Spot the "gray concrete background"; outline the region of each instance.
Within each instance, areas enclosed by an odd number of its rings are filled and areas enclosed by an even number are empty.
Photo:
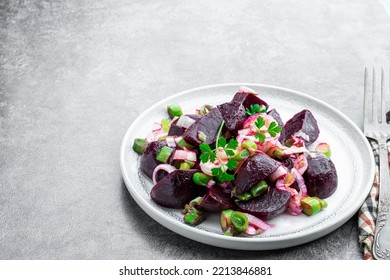
[[[129,195],[122,181],[119,164],[120,143],[127,128],[141,112],[159,100],[182,90],[209,84],[229,82],[249,82],[270,84],[298,90],[323,100],[345,113],[358,125],[362,125],[362,91],[364,66],[390,63],[390,20],[383,7],[377,0],[216,1],[162,1],[90,0],[86,1],[0,0],[0,259],[286,259],[361,259],[357,238],[357,221],[356,216],[334,232],[316,241],[297,247],[277,251],[253,252],[221,249],[191,241],[168,230],[147,216]]]

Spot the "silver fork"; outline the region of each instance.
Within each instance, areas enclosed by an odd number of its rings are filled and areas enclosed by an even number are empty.
[[[390,259],[390,199],[389,164],[387,145],[387,141],[390,137],[390,126],[386,120],[386,101],[388,93],[384,92],[390,79],[386,79],[384,71],[382,67],[379,84],[378,86],[376,80],[375,67],[372,71],[372,79],[369,78],[370,74],[366,67],[364,78],[364,133],[366,137],[374,139],[378,142],[379,150],[380,178],[378,211],[374,241],[373,254],[376,259]],[[369,85],[371,79],[371,88]]]

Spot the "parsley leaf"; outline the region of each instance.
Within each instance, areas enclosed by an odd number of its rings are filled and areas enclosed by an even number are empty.
[[[282,128],[275,122],[271,122],[271,124],[269,126],[268,130],[267,130],[269,134],[273,137],[275,137],[277,133],[281,132]]]
[[[260,130],[265,124],[265,123],[264,119],[260,116],[256,119],[255,125],[258,130]]]
[[[226,145],[226,139],[224,137],[220,137],[219,140],[218,146],[224,148]]]
[[[203,143],[202,145],[201,143],[199,147],[201,151],[206,153],[208,152],[212,152],[212,150],[208,144]]]
[[[228,149],[232,149],[233,150],[237,149],[238,145],[238,141],[232,138],[233,139],[230,139],[228,144],[227,147]]]
[[[225,152],[227,156],[234,156],[235,154],[233,150],[227,149],[226,148]]]
[[[223,174],[218,177],[218,178],[221,182],[225,182],[232,181],[235,179],[234,175],[229,174],[227,173],[223,173]]]
[[[217,177],[218,181],[223,182],[229,181],[233,181],[235,179],[234,175],[227,173],[228,170],[233,171],[238,165],[237,161],[235,159],[231,158],[226,164],[224,164],[220,167],[216,167],[211,169],[212,175],[216,177]]]
[[[226,164],[227,168],[231,171],[233,171],[238,165],[237,161],[235,159],[231,158],[230,158],[228,162]]]
[[[221,182],[232,181],[235,179],[234,175],[227,173],[227,171],[233,171],[238,165],[237,161],[234,158],[230,158],[227,163],[224,163],[218,155],[218,151],[224,151],[226,155],[231,157],[235,155],[235,151],[238,146],[238,141],[232,138],[231,138],[227,144],[227,139],[223,137],[219,137],[222,127],[224,123],[222,122],[218,135],[216,142],[217,147],[213,150],[207,143],[202,143],[199,147],[202,153],[200,156],[200,160],[204,163],[210,162],[213,163],[218,159],[221,165],[220,167],[216,167],[211,169],[212,175],[217,178]]]
[[[266,137],[263,133],[259,132],[254,136],[262,143],[264,143],[266,138]]]
[[[207,161],[214,162],[216,160],[216,156],[214,152],[210,147],[208,144],[207,144],[204,143],[199,146],[201,151],[203,152],[200,156],[201,161],[204,163],[209,162]]]
[[[213,168],[211,169],[213,177],[214,176],[218,176],[223,174],[224,173],[221,167],[215,167],[217,168]]]
[[[234,150],[237,149],[238,145],[238,141],[237,141],[234,139],[233,138],[229,140],[228,144],[226,144],[226,139],[222,137],[221,137],[218,144],[219,148],[217,149],[222,150],[226,153],[227,156],[234,156],[235,153]]]
[[[262,104],[261,106],[258,104],[253,104],[251,105],[250,106],[250,107],[245,109],[246,113],[250,116],[258,113],[265,113],[266,111],[266,110]]]
[[[254,136],[262,143],[264,143],[266,137],[263,130],[260,129],[265,125],[265,123],[264,119],[260,116],[256,119],[255,125],[258,131],[256,135]],[[275,137],[277,133],[281,132],[282,129],[275,121],[271,122],[266,132],[268,132],[271,137]]]

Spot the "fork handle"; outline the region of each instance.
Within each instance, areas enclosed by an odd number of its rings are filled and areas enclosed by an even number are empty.
[[[378,210],[375,235],[373,252],[376,259],[389,260],[390,258],[390,195],[389,172],[389,162],[387,144],[387,140],[383,138],[382,139],[378,139],[380,164],[380,178],[379,191]]]

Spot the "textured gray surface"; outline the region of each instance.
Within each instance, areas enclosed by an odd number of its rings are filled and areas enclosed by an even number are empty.
[[[357,238],[356,217],[329,235],[311,243],[289,249],[263,252],[251,252],[220,249],[194,242],[167,230],[146,215],[131,198],[122,182],[119,164],[119,150],[122,136],[138,114],[160,99],[182,90],[207,84],[242,81],[277,85],[301,91],[324,100],[343,112],[361,127],[362,121],[362,72],[365,65],[385,64],[390,61],[390,21],[383,7],[377,0],[344,1],[332,0],[310,1],[163,1],[90,0],[86,1],[17,1],[1,0],[0,6],[0,259],[7,259],[323,259],[361,259]]]

